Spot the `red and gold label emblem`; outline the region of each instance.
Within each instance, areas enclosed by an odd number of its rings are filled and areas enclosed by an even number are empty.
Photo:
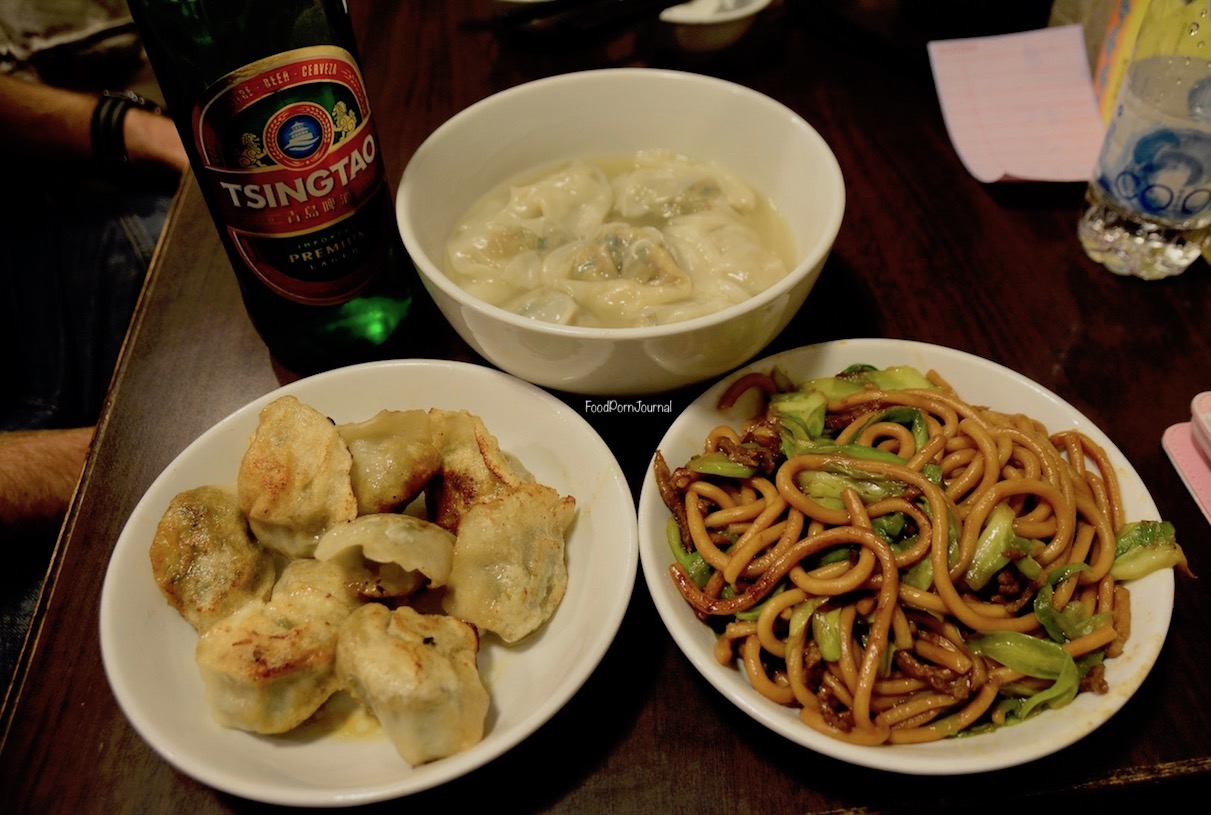
[[[211,88],[194,112],[194,139],[204,168],[200,178],[244,265],[274,291],[296,302],[318,304],[340,303],[357,293],[375,273],[365,262],[373,236],[359,213],[383,186],[384,178],[363,81],[351,54],[336,47],[315,47],[280,54],[233,72]]]

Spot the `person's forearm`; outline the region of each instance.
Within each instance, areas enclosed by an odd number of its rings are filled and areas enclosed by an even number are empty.
[[[182,145],[174,123],[170,118],[147,111],[135,108],[128,111],[124,124],[124,134],[127,153],[130,161],[135,164],[145,164],[158,163],[182,172],[188,165],[188,158]]]
[[[0,527],[56,520],[63,515],[79,480],[93,435],[92,427],[62,430],[41,430],[0,433]]]
[[[67,158],[90,159],[92,154],[90,125],[96,97],[7,76],[0,75],[0,147],[10,159],[17,155],[60,159]]]
[[[11,159],[16,156],[62,160],[66,159],[93,160],[92,117],[98,101],[96,96],[0,75],[0,148]],[[172,119],[133,106],[125,114],[122,131],[128,160],[133,165],[163,165],[179,172],[186,168],[188,161]]]

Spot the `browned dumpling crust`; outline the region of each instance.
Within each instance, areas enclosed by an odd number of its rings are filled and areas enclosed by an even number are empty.
[[[255,537],[263,544],[288,557],[311,557],[321,534],[334,524],[357,517],[357,504],[351,481],[352,456],[332,422],[322,414],[290,395],[274,400],[261,411],[258,427],[241,462],[237,479],[237,491],[240,507],[247,517]]]
[[[339,425],[337,429],[352,455],[351,481],[358,505],[358,515],[365,515],[395,511],[416,498],[441,467],[441,458],[434,441],[428,411],[418,409],[406,411],[383,410],[367,421]]]
[[[166,600],[199,631],[203,631],[250,601],[268,599],[275,575],[272,555],[253,539],[233,493],[217,487],[205,486],[185,491],[174,497],[159,522],[149,550],[153,576]]]
[[[553,488],[536,483],[522,485],[500,497],[473,505],[463,516],[455,547],[453,564],[442,609],[500,637],[506,643],[514,643],[537,630],[552,615],[566,592],[568,575],[565,559],[565,536],[575,514],[575,499],[561,496]]]
[[[337,652],[337,672],[347,689],[373,712],[402,758],[415,766],[464,751],[481,741],[490,699],[477,669],[478,635],[472,626],[451,617],[423,614],[406,605],[392,611],[379,604],[369,604],[352,614],[342,626]]]
[[[269,601],[250,603],[205,631],[196,645],[195,656],[204,685],[206,701],[215,719],[224,726],[264,734],[289,732],[312,716],[342,685],[335,671],[337,642],[342,622],[361,604],[344,583],[343,574],[335,565],[304,558],[288,565],[274,587]]]
[[[195,655],[204,686],[206,700],[213,717],[223,726],[264,734],[284,733],[303,723],[341,687],[334,671],[338,626],[325,620],[313,620],[292,624],[276,615],[266,603],[255,603],[222,620],[203,633],[197,644]]]
[[[450,411],[431,409],[430,414],[435,443],[441,456],[441,471],[426,490],[426,506],[432,521],[457,534],[462,515],[473,504],[500,496],[523,484],[533,482],[533,477],[511,461],[501,452],[497,438],[490,433],[479,417],[466,411]]]

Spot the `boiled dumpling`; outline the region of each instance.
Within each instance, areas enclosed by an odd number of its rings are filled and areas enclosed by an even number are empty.
[[[613,280],[624,278],[644,285],[680,287],[684,290],[682,296],[688,292],[689,280],[665,247],[660,231],[652,227],[636,227],[621,223],[607,223],[585,238],[567,245],[551,252],[544,263],[543,278],[549,285],[565,279],[589,282]]]
[[[518,641],[539,628],[552,615],[566,592],[565,536],[575,513],[575,501],[542,484],[524,484],[498,498],[471,506],[463,516],[455,546],[453,567],[443,600],[444,611],[466,620],[483,630],[494,632],[507,643]]]
[[[602,170],[580,161],[574,161],[530,183],[512,185],[478,202],[453,231],[447,243],[447,262],[453,271],[471,280],[502,278],[515,287],[526,288],[533,284],[524,279],[536,270],[534,260],[550,248],[592,233],[605,219],[613,200],[612,186]]]
[[[555,288],[544,287],[525,292],[503,303],[503,308],[523,317],[558,324],[570,324],[575,321],[580,310],[576,300],[568,293]]]
[[[636,169],[619,175],[613,182],[615,198],[614,208],[623,218],[634,219],[653,217],[666,219],[723,206],[742,211],[754,210],[758,202],[755,192],[749,185],[717,164],[698,161],[664,150],[647,150],[636,154]]]
[[[383,410],[367,421],[340,425],[337,430],[349,449],[352,458],[351,483],[357,501],[358,513],[362,515],[392,511],[412,501],[439,469],[441,460],[433,439],[428,412],[423,410]]]
[[[786,275],[786,266],[777,254],[764,247],[756,231],[747,225],[732,210],[720,208],[679,217],[670,221],[665,230],[666,243],[679,265],[693,278],[695,290],[703,297],[717,296],[736,304],[768,288]]]
[[[538,292],[559,292],[567,301],[566,318],[554,320],[543,314],[536,314],[524,295],[506,306],[517,313],[563,323],[574,321],[581,325],[630,326],[653,322],[644,315],[651,305],[688,297],[692,292],[691,281],[664,246],[660,231],[651,227],[636,227],[621,223],[607,223],[589,236],[554,250],[546,258],[543,264],[544,288]]]
[[[267,599],[275,577],[272,555],[252,538],[234,495],[218,487],[204,486],[183,492],[174,497],[158,524],[149,551],[153,575],[164,597],[200,632],[250,601]]]
[[[426,585],[437,587],[444,585],[451,570],[455,538],[450,532],[426,520],[409,515],[388,513],[361,516],[350,522],[330,528],[320,540],[315,553],[316,559],[332,562],[340,566],[360,594],[369,599],[378,599],[406,597]]]
[[[369,604],[351,615],[342,626],[337,653],[337,673],[349,691],[372,711],[402,758],[414,766],[470,749],[481,740],[490,699],[477,670],[479,640],[472,626],[451,617],[421,614],[407,605],[391,611],[379,604]]]
[[[357,516],[357,503],[351,480],[352,457],[332,422],[320,413],[289,395],[274,401],[262,409],[257,429],[241,462],[237,479],[239,503],[257,540],[288,557],[310,557],[319,537],[330,526]]]
[[[479,223],[468,225],[455,232],[448,247],[448,261],[455,269],[473,279],[489,278],[504,272],[520,258],[537,255],[546,243],[541,235],[529,226],[505,219],[499,220],[489,217]]]
[[[693,286],[689,277],[665,246],[660,231],[650,227],[634,227],[621,223],[604,224],[593,236],[551,252],[544,265],[544,276],[554,281],[562,277],[561,285],[582,308],[579,324],[590,324],[607,326],[631,326],[659,323],[657,307],[693,296]]]
[[[503,215],[516,222],[541,224],[539,231],[551,244],[550,235],[579,236],[589,234],[603,222],[613,203],[613,195],[610,183],[603,170],[582,161],[574,161],[532,183],[514,186],[502,210]]]

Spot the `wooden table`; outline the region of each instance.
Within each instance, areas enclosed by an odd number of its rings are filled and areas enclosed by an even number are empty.
[[[1196,572],[1209,570],[1208,526],[1160,446],[1165,427],[1188,418],[1190,399],[1211,386],[1211,273],[1203,264],[1170,281],[1151,283],[1117,278],[1085,258],[1073,234],[1084,191],[1081,184],[983,185],[967,175],[946,135],[923,47],[925,39],[1044,24],[1047,4],[1032,3],[1013,20],[963,20],[912,2],[776,2],[739,46],[715,59],[687,59],[663,48],[648,25],[603,40],[560,47],[519,47],[459,24],[498,7],[485,0],[354,1],[353,10],[389,173],[396,179],[420,142],[449,116],[490,93],[539,77],[586,67],[642,65],[684,68],[722,76],[773,96],[805,116],[834,148],[846,178],[849,205],[836,247],[806,307],[770,350],[847,337],[907,338],[951,346],[1003,363],[1058,393],[1101,426],[1139,470],[1164,516],[1174,522]],[[381,808],[459,809],[487,798],[505,812],[777,812],[1018,807],[1071,798],[1098,804],[1206,786],[1211,775],[1211,705],[1206,704],[1211,587],[1179,577],[1170,636],[1152,673],[1126,708],[1084,742],[1026,767],[966,778],[909,778],[849,766],[795,746],[755,724],[704,682],[666,634],[641,581],[614,646],[581,692],[546,725],[512,751],[463,779]],[[192,179],[186,179],[157,255],[99,426],[95,447],[57,549],[25,654],[3,706],[0,793],[6,812],[208,812],[260,810],[260,806],[209,789],[169,767],[128,726],[106,683],[98,647],[98,602],[108,555],[138,498],[161,471],[197,434],[281,381],[243,312],[235,281]],[[617,452],[636,492],[666,419],[589,415]],[[450,331],[426,348],[449,357],[475,359]],[[669,394],[680,409],[701,389]]]

